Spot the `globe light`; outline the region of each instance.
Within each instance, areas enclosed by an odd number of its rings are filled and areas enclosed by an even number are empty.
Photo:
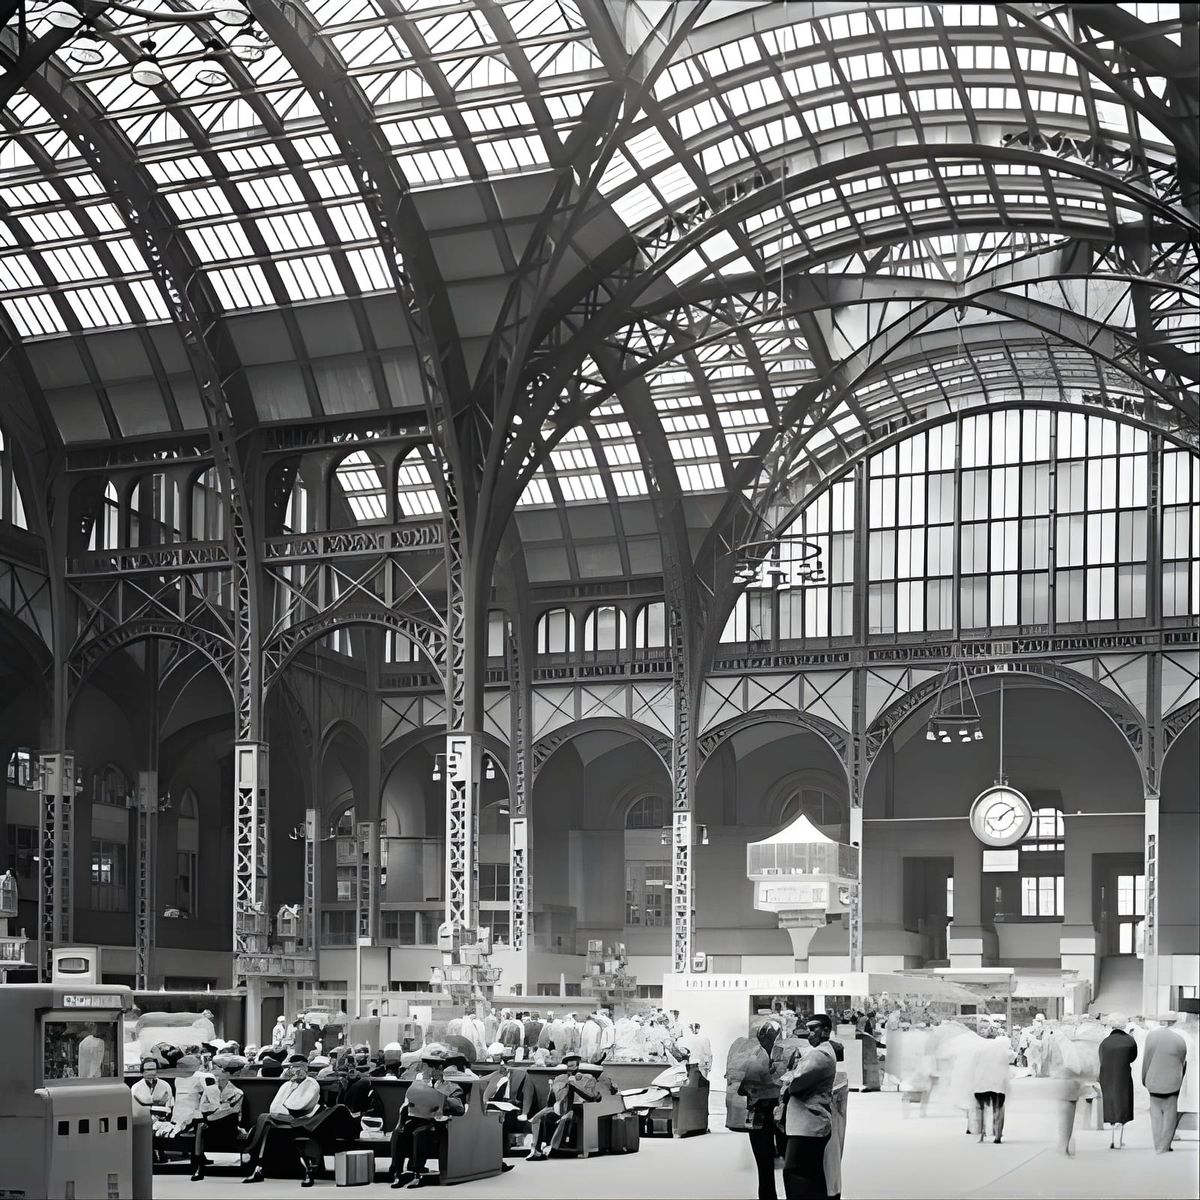
[[[81,25],[84,19],[79,10],[65,0],[60,0],[48,8],[44,14],[44,19],[57,28],[68,29],[74,29]]]
[[[230,83],[227,74],[218,67],[205,65],[196,72],[195,78],[197,83],[206,88],[215,88]]]
[[[80,66],[92,66],[100,64],[104,57],[101,47],[100,39],[94,34],[81,32],[71,44],[66,55],[68,61]]]
[[[134,64],[130,72],[130,76],[134,82],[145,88],[152,88],[166,84],[166,77],[154,53],[154,44],[152,40],[147,40],[143,45],[143,53]]]
[[[217,23],[229,26],[239,26],[245,24],[249,16],[246,9],[232,0],[207,0],[200,8]]]

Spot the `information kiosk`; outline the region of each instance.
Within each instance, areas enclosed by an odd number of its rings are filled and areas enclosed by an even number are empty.
[[[0,1196],[33,1200],[130,1200],[133,1194],[133,1163],[130,1091],[122,1079],[121,1016],[132,1004],[128,987],[73,982],[45,984],[9,984],[0,989],[0,1023],[11,1039],[5,1066],[5,1086],[0,1092]]]

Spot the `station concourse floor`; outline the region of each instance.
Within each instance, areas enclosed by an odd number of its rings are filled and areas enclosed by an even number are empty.
[[[1076,1156],[1071,1160],[1056,1154],[1051,1141],[1054,1119],[1034,1089],[1040,1081],[1016,1079],[1012,1082],[1004,1140],[1000,1146],[966,1136],[963,1116],[951,1107],[931,1104],[927,1116],[903,1116],[897,1093],[850,1093],[842,1195],[847,1200],[999,1200],[1010,1197],[1061,1197],[1073,1200],[1196,1200],[1200,1195],[1200,1155],[1194,1130],[1176,1139],[1171,1155],[1153,1154],[1147,1111],[1139,1107],[1126,1131],[1124,1150],[1109,1151],[1109,1131],[1076,1128]],[[685,1139],[643,1139],[639,1153],[626,1156],[603,1156],[580,1162],[567,1158],[529,1164],[514,1158],[515,1169],[501,1176],[445,1188],[422,1187],[421,1196],[460,1200],[536,1200],[541,1197],[577,1200],[754,1200],[757,1181],[746,1136],[724,1130],[724,1110],[711,1114],[710,1133]],[[182,1167],[154,1177],[156,1200],[278,1200],[283,1197],[380,1197],[412,1194],[404,1189],[392,1192],[382,1178],[386,1159],[379,1159],[380,1183],[336,1190],[331,1176],[303,1190],[297,1181],[272,1180],[244,1186],[232,1155],[212,1155],[215,1164],[204,1181],[192,1184]],[[777,1177],[779,1199],[785,1194]]]

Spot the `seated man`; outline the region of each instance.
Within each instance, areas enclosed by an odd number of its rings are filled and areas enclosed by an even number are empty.
[[[154,1123],[153,1143],[156,1156],[171,1151],[186,1154],[190,1157],[195,1177],[202,1177],[202,1142],[198,1148],[197,1135],[209,1114],[216,1111],[220,1104],[218,1084],[214,1073],[201,1066],[190,1075],[176,1080],[174,1100],[169,1116]]]
[[[131,1087],[131,1094],[135,1104],[151,1110],[151,1115],[158,1119],[165,1119],[174,1103],[174,1094],[169,1084],[158,1077],[158,1059],[148,1056],[141,1062],[141,1078]]]
[[[534,1145],[527,1161],[543,1161],[552,1151],[561,1151],[569,1140],[573,1142],[577,1124],[576,1105],[597,1102],[605,1095],[616,1095],[617,1089],[599,1064],[583,1064],[580,1054],[568,1051],[562,1062],[563,1073],[555,1077],[551,1085],[551,1103],[531,1118]]]
[[[528,1122],[526,1113],[528,1096],[527,1081],[527,1072],[512,1067],[517,1047],[496,1042],[489,1049],[489,1054],[499,1065],[497,1070],[489,1076],[483,1090],[482,1098],[487,1111],[497,1111],[503,1113],[503,1129],[506,1147],[513,1139],[522,1135]]]
[[[205,1164],[204,1147],[206,1143],[216,1147],[238,1146],[242,1135],[241,1116],[244,1094],[231,1080],[231,1076],[236,1075],[246,1066],[246,1060],[238,1054],[220,1054],[213,1059],[212,1073],[217,1089],[217,1105],[201,1115],[195,1125],[194,1143],[192,1156],[193,1182],[204,1179],[203,1169]]]
[[[314,1182],[314,1164],[296,1146],[296,1136],[307,1137],[320,1108],[320,1089],[317,1081],[309,1076],[309,1062],[303,1054],[293,1054],[286,1061],[288,1076],[272,1100],[269,1112],[258,1117],[246,1148],[250,1158],[251,1174],[244,1179],[243,1183],[256,1183],[265,1180],[264,1162],[284,1160],[291,1154],[298,1154],[303,1175],[301,1187],[311,1187]]]
[[[444,1078],[448,1055],[443,1047],[429,1046],[422,1054],[422,1074],[413,1080],[401,1108],[400,1117],[391,1139],[392,1188],[404,1187],[417,1188],[425,1182],[424,1172],[427,1158],[436,1155],[442,1125],[454,1117],[463,1115],[465,1111],[464,1095],[460,1086]]]

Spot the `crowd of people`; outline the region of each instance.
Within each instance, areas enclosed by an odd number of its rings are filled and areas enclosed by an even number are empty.
[[[1027,1027],[1008,1032],[1002,1016],[944,1017],[918,998],[871,997],[865,1008],[838,1013],[838,1037],[864,1039],[876,1047],[885,1085],[900,1092],[902,1114],[925,1113],[932,1097],[961,1111],[968,1136],[1002,1144],[1012,1079],[1046,1080],[1021,1091],[1050,1105],[1054,1145],[1065,1157],[1075,1155],[1075,1131],[1080,1119],[1094,1129],[1109,1127],[1111,1149],[1123,1149],[1126,1127],[1134,1118],[1134,1072],[1136,1063],[1147,1099],[1154,1152],[1168,1154],[1179,1122],[1180,1097],[1187,1094],[1187,1049],[1196,1036],[1195,1014],[1165,1014],[1149,1022],[1117,1013],[1049,1021],[1039,1012]],[[780,1164],[787,1199],[839,1197],[848,1087],[843,1067],[844,1046],[834,1035],[834,1016],[820,1013],[805,1017],[780,1006],[752,1021],[751,1035],[732,1044],[727,1067],[727,1126],[747,1133],[757,1170],[759,1200],[776,1200],[776,1169]],[[869,1090],[864,1063],[863,1090]]]
[[[153,1118],[156,1162],[176,1153],[189,1158],[193,1181],[205,1178],[206,1149],[237,1150],[248,1162],[247,1184],[299,1170],[302,1188],[311,1186],[334,1148],[356,1142],[388,1139],[393,1187],[420,1187],[436,1178],[426,1171],[448,1122],[465,1114],[468,1102],[463,1085],[481,1078],[472,1066],[493,1064],[479,1092],[483,1108],[500,1114],[505,1144],[526,1143],[530,1162],[539,1162],[573,1145],[579,1107],[619,1092],[603,1065],[607,1062],[663,1062],[664,1068],[647,1088],[633,1089],[621,1107],[642,1120],[690,1080],[707,1079],[712,1063],[712,1047],[696,1023],[685,1027],[677,1014],[660,1011],[615,1020],[602,1008],[580,1020],[575,1013],[539,1015],[506,1010],[461,1016],[422,1034],[419,1048],[391,1042],[374,1052],[367,1043],[333,1045],[328,1054],[303,1017],[291,1022],[280,1016],[266,1045],[242,1045],[217,1038],[199,1045],[156,1044],[143,1058],[131,1095]],[[281,1081],[268,1110],[251,1123],[243,1118],[244,1094],[237,1082],[250,1076]],[[389,1077],[409,1082],[394,1129],[385,1130],[384,1106],[374,1084]],[[527,1072],[533,1066],[553,1070],[548,1102],[532,1112]],[[174,1088],[159,1075],[170,1069]],[[307,1041],[313,1044],[306,1054],[296,1048]]]

